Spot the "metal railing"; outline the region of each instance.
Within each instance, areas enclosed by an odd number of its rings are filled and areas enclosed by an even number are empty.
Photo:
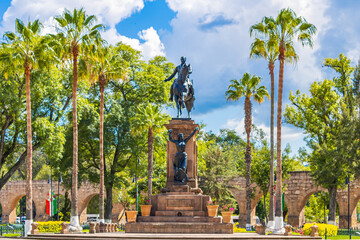
[[[22,237],[25,236],[25,231],[24,224],[8,224],[4,225],[1,225],[0,228],[0,236],[5,236],[10,237],[6,235],[13,234],[20,234],[18,235]],[[16,237],[15,235],[14,237]]]

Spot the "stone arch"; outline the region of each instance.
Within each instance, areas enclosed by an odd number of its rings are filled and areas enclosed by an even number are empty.
[[[87,207],[92,198],[100,194],[98,193],[90,193],[82,199],[81,203],[79,205],[79,213],[80,223],[87,222]]]

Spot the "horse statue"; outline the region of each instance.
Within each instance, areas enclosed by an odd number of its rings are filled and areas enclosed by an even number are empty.
[[[191,111],[193,107],[195,98],[194,94],[194,90],[192,82],[190,81],[188,77],[190,69],[191,69],[190,64],[184,64],[181,69],[178,77],[175,81],[173,85],[173,91],[176,105],[177,109],[177,119],[178,117],[179,119],[182,114],[182,108],[186,108],[186,109],[188,113],[188,118],[191,118]]]

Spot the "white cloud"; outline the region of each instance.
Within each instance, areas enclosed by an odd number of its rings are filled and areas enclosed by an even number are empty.
[[[10,30],[14,30],[15,17],[21,19],[25,22],[29,20],[31,21],[38,19],[43,22],[44,28],[42,32],[45,34],[48,33],[55,33],[55,22],[54,17],[62,13],[65,8],[71,10],[75,8],[79,8],[84,7],[88,15],[93,14],[97,16],[98,22],[107,25],[108,29],[103,34],[103,36],[108,42],[113,44],[119,41],[123,42],[142,52],[144,59],[147,60],[157,55],[165,56],[164,47],[161,41],[156,30],[152,27],[143,30],[139,32],[139,38],[144,41],[142,42],[138,39],[134,39],[123,36],[118,33],[115,28],[115,25],[122,20],[128,17],[135,12],[139,11],[144,8],[144,0],[94,0],[90,1],[84,0],[65,0],[61,1],[57,0],[34,0],[30,1],[26,0],[13,0],[10,7],[7,10],[3,16],[3,20],[1,23],[0,31],[3,32]]]
[[[67,8],[67,9],[71,10],[74,8],[79,8],[84,7],[88,15],[89,14],[95,14],[100,22],[113,27],[124,18],[128,17],[133,13],[141,10],[144,6],[143,0],[94,0],[90,1],[86,0],[61,0],[63,1],[55,0],[13,0],[10,7],[8,8],[3,17],[2,26],[6,28],[9,25],[13,26],[15,18],[19,18],[25,20],[34,20],[38,18],[42,21],[45,21],[54,16],[62,13],[63,9]]]
[[[138,39],[130,38],[121,35],[117,32],[115,28],[111,28],[105,31],[102,35],[110,44],[114,44],[120,41],[131,46],[133,48],[137,50],[141,51],[144,59],[147,60],[159,55],[161,56],[165,56],[164,47],[163,43],[162,43],[156,30],[152,27],[144,30],[138,33],[140,39],[141,39],[145,42],[141,43]]]

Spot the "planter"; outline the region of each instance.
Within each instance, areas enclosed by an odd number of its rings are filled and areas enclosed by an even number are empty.
[[[210,217],[215,217],[217,216],[218,210],[219,205],[207,205],[208,215]]]
[[[140,205],[141,209],[141,212],[142,216],[150,216],[151,209],[152,205]]]
[[[231,218],[233,213],[233,211],[228,211],[230,212],[221,212],[222,217],[223,219],[223,223],[229,223],[231,222]]]
[[[129,223],[134,222],[136,222],[136,218],[137,218],[138,211],[124,211],[126,212],[127,220]]]

